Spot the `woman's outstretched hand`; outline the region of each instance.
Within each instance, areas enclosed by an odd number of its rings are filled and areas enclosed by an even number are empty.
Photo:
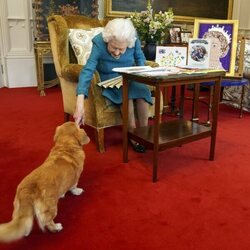
[[[79,127],[82,124],[84,124],[84,95],[78,95],[77,98],[76,107],[73,117],[75,121],[75,122]]]

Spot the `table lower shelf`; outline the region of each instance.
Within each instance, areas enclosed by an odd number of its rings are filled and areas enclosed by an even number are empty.
[[[159,151],[169,148],[177,146],[204,138],[211,136],[211,128],[188,120],[178,119],[179,120],[174,120],[166,122],[160,123],[159,138]],[[133,139],[140,143],[144,145],[149,149],[154,149],[154,125],[150,126],[137,128],[132,130],[129,130],[128,134],[129,138]]]

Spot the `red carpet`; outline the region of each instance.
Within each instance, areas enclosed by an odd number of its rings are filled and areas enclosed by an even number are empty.
[[[122,164],[121,135],[121,127],[106,130],[106,142],[107,152],[103,154],[96,152],[93,141],[84,148],[87,156],[84,172],[80,180],[79,186],[85,188],[85,193],[78,197],[69,194],[59,201],[59,208],[58,215],[55,221],[63,224],[64,228],[62,232],[53,234],[48,232],[44,233],[39,230],[36,224],[29,236],[17,242],[9,244],[0,244],[0,249],[45,250],[72,249],[101,250],[153,249],[188,250],[235,250],[250,249],[250,149],[250,114],[244,112],[243,119],[238,119],[238,110],[221,104],[219,120],[215,162],[208,161],[209,139],[205,139],[161,152],[158,172],[159,182],[152,184],[151,177],[152,151],[145,154],[137,154],[130,149],[128,164]],[[56,126],[63,122],[63,114],[60,88],[47,89],[47,97],[40,97],[35,88],[4,89],[0,89],[0,150],[1,154],[0,163],[0,224],[9,221],[11,217],[16,187],[23,177],[43,162],[53,144],[53,136]],[[93,131],[89,127],[86,132],[93,138]],[[204,107],[201,112],[205,113]]]

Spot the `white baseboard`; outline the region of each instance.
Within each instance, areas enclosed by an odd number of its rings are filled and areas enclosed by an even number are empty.
[[[37,86],[35,62],[34,58],[8,58],[7,60],[6,58],[7,68],[7,72],[8,86],[6,86],[10,88],[17,87],[28,87]]]

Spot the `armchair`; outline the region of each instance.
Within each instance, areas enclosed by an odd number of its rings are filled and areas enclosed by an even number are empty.
[[[83,29],[88,30],[91,28],[102,27],[107,23],[103,20],[93,19],[83,16],[64,16],[54,15],[49,17],[48,18],[48,26],[52,52],[54,62],[57,75],[60,81],[63,100],[64,116],[64,120],[68,121],[75,111],[76,97],[76,88],[80,71],[83,66],[78,64],[73,51],[69,43],[68,35],[69,33],[69,29]],[[95,130],[95,135],[97,150],[101,152],[105,152],[104,141],[104,128],[114,126],[121,125],[122,121],[119,107],[107,105],[105,98],[101,95],[102,89],[96,84],[101,81],[98,72],[95,71],[89,91],[89,95],[87,99],[85,99],[85,124],[94,128]]]

